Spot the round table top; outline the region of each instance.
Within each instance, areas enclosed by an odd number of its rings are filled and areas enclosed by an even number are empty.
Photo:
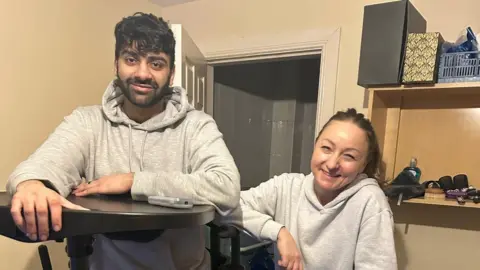
[[[180,209],[170,208],[148,204],[148,202],[132,200],[130,196],[118,195],[99,195],[84,197],[77,197],[71,194],[67,199],[73,203],[89,209],[89,211],[83,210],[75,210],[63,208],[62,215],[62,230],[58,232],[51,231],[49,240],[60,239],[71,236],[133,231],[146,230],[154,230],[175,229],[205,225],[214,219],[215,211],[214,206],[195,206],[190,209]],[[10,209],[10,196],[5,192],[0,192],[0,234],[21,241],[30,242],[15,225],[11,216]]]

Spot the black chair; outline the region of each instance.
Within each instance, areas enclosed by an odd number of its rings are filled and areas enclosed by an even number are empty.
[[[244,270],[245,268],[241,265],[240,260],[240,234],[239,230],[232,226],[218,226],[212,222],[207,224],[210,228],[210,246],[209,253],[210,251],[212,270]],[[231,243],[230,263],[226,264],[228,260],[220,251],[220,243],[221,239],[225,239],[230,237]]]
[[[207,224],[210,228],[210,243],[211,251],[210,249],[212,264],[212,270],[244,270],[245,268],[241,263],[241,257],[245,256],[249,257],[253,255],[265,256],[265,265],[261,265],[266,269],[270,269],[274,267],[274,263],[268,259],[271,255],[268,250],[274,243],[270,241],[265,241],[259,242],[242,247],[240,239],[242,234],[247,237],[255,239],[255,237],[243,230],[239,230],[235,227],[231,226],[222,226],[220,227],[212,223]],[[220,240],[226,238],[230,238],[231,250],[229,263],[227,263],[228,258],[220,253]],[[247,263],[251,266],[253,262],[251,260]],[[258,267],[258,262],[256,262],[256,263]]]

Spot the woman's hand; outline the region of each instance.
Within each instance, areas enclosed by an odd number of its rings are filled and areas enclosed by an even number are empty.
[[[285,267],[288,270],[303,270],[303,266],[302,257],[300,252],[297,247],[296,243],[293,237],[284,226],[280,231],[277,238],[277,247],[281,258],[278,262],[279,266]]]

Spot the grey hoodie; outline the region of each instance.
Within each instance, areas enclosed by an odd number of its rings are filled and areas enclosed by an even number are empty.
[[[309,270],[352,270],[392,270],[397,269],[397,265],[393,231],[394,224],[390,207],[383,192],[374,179],[368,178],[362,174],[332,201],[324,206],[318,200],[314,191],[314,179],[313,174],[306,175],[293,173],[287,173],[275,177],[261,184],[257,187],[241,192],[240,206],[229,215],[216,220],[225,223],[229,223],[244,229],[251,235],[261,240],[276,241],[280,229],[285,226],[295,239],[304,260],[304,269]],[[275,263],[280,259],[278,252],[275,248]]]
[[[64,198],[81,182],[82,177],[92,180],[113,174],[135,172],[134,181],[131,191],[133,199],[144,200],[150,195],[158,195],[191,198],[198,204],[209,204],[215,206],[219,215],[226,215],[239,204],[240,180],[239,173],[232,157],[212,117],[200,111],[194,110],[188,103],[185,90],[175,87],[173,95],[168,98],[165,111],[140,124],[128,118],[121,109],[124,97],[120,90],[115,88],[111,82],[103,97],[102,106],[79,107],[63,121],[40,147],[25,161],[20,164],[10,176],[7,185],[8,193],[13,194],[20,182],[30,179],[48,180]],[[183,229],[167,230],[159,237],[152,241],[144,243],[114,240],[101,235],[97,235],[91,260],[91,270],[110,269],[124,270],[137,269],[209,269],[209,256],[205,249],[203,227]]]

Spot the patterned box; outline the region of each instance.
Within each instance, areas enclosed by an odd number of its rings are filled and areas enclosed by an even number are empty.
[[[427,33],[409,33],[406,46],[402,80],[403,84],[428,83],[437,83],[438,74],[439,58],[441,54],[441,47],[444,42],[444,40],[441,34],[437,32],[431,32]]]

